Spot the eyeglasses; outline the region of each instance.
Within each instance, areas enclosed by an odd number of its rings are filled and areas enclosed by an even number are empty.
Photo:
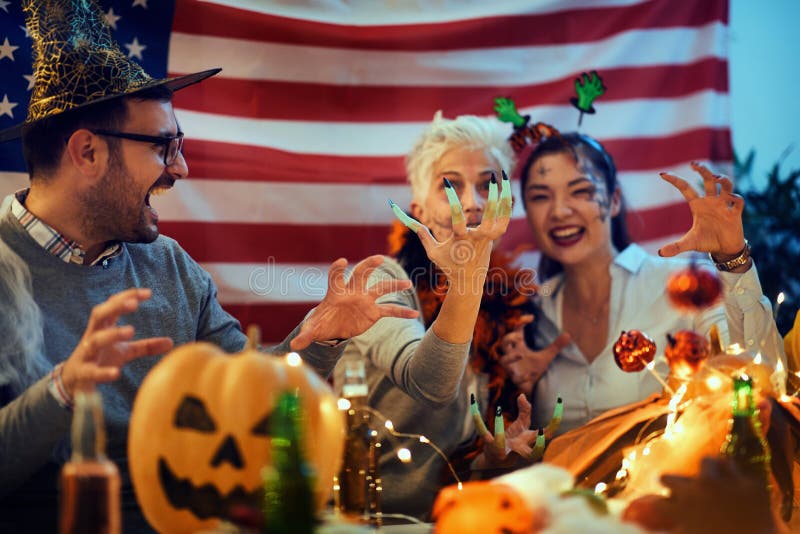
[[[178,155],[182,151],[184,139],[184,133],[179,131],[176,136],[152,136],[140,134],[110,131],[108,130],[99,129],[95,130],[90,130],[93,134],[155,144],[163,146],[164,148],[163,162],[165,166],[169,166],[174,163]]]

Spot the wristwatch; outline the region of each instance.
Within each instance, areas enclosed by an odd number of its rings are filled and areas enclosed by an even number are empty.
[[[709,253],[709,257],[718,270],[729,272],[740,266],[745,264],[751,256],[751,249],[748,241],[745,238],[745,245],[741,252],[734,258],[724,262],[720,262],[715,259],[712,254]]]

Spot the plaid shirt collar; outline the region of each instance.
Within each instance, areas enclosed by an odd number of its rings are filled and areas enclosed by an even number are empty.
[[[29,188],[16,192],[12,201],[11,208],[12,213],[29,234],[43,249],[67,263],[84,265],[85,252],[78,244],[61,234],[38,218],[24,207]],[[103,262],[119,253],[121,248],[119,243],[113,243],[104,250],[91,265],[96,265]]]

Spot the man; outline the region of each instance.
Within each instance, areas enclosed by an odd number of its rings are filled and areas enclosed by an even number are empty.
[[[108,455],[122,471],[123,524],[127,533],[148,528],[137,507],[127,471],[126,442],[130,411],[137,388],[157,359],[173,346],[197,340],[212,341],[231,353],[242,349],[246,341],[238,323],[219,306],[213,281],[174,241],[158,235],[158,215],[149,202],[151,195],[170,188],[189,172],[181,151],[183,136],[171,105],[172,92],[218,73],[215,69],[167,80],[154,80],[120,51],[103,22],[98,6],[83,0],[29,0],[23,2],[34,47],[35,85],[26,122],[0,133],[0,142],[20,136],[31,179],[31,188],[17,193],[0,212],[0,268],[10,264],[15,277],[6,277],[0,287],[9,286],[8,310],[27,309],[26,299],[33,299],[42,317],[40,351],[33,339],[12,358],[0,351],[0,531],[55,531],[58,472],[69,455],[66,440],[71,422],[71,404],[75,391],[97,386],[104,399]],[[414,318],[418,313],[398,306],[374,304],[378,296],[411,287],[409,282],[390,281],[367,290],[364,283],[382,258],[373,256],[356,266],[349,281],[344,281],[345,259],[336,260],[329,274],[329,291],[321,303],[277,349],[298,349],[309,364],[327,376],[343,350],[343,340],[361,333],[383,316]],[[0,339],[12,339],[13,332],[0,332]]]

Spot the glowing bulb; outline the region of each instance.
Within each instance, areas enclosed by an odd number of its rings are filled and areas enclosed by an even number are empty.
[[[652,371],[654,369],[655,365],[655,361],[651,361],[645,366],[648,371]]]
[[[351,406],[351,402],[347,399],[343,398],[339,398],[337,402],[338,409],[342,411],[344,411],[348,410]]]
[[[642,455],[645,456],[649,455],[651,451],[649,446],[648,446],[644,448],[642,452]]]
[[[372,437],[376,437],[378,434],[376,430],[372,430],[371,429],[370,434]]]
[[[422,435],[419,436],[419,441],[422,443],[428,443],[430,442],[428,438]]]
[[[706,384],[709,389],[713,391],[719,390],[723,385],[721,380],[717,375],[711,375],[706,380]]]
[[[607,486],[604,482],[600,482],[595,486],[594,491],[597,494],[601,494],[606,491]]]
[[[400,461],[404,463],[409,463],[411,460],[411,453],[409,449],[405,448],[400,448],[397,452],[397,456]]]
[[[753,361],[756,365],[760,365],[762,362],[762,356],[760,352],[758,352]]]
[[[387,419],[384,426],[389,430],[394,430],[393,424],[391,420]]]
[[[782,304],[785,300],[785,294],[782,290],[777,296],[776,301],[778,305]]]
[[[728,354],[735,355],[741,354],[744,350],[738,343],[734,343],[728,347],[727,351],[726,351]]]
[[[294,367],[298,367],[302,364],[302,360],[299,354],[295,352],[291,352],[286,355],[286,361],[289,366]]]
[[[781,373],[785,372],[784,371],[784,367],[780,358],[777,360],[776,369],[775,367],[776,372]]]

